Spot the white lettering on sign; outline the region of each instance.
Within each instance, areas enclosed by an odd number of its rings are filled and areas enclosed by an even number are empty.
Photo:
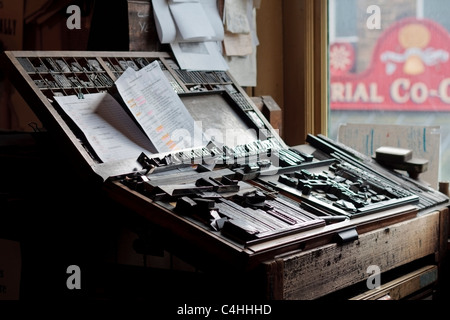
[[[439,85],[437,90],[429,88],[426,83],[422,82],[418,82],[412,83],[409,79],[403,78],[399,78],[393,82],[390,88],[390,93],[392,100],[396,103],[401,104],[405,104],[409,102],[412,102],[416,104],[422,104],[426,102],[430,97],[438,97],[444,103],[450,104],[450,96],[449,92],[450,82],[450,78],[443,79]]]
[[[430,98],[439,98],[444,104],[450,104],[450,78],[445,78],[439,83],[438,87],[433,89],[428,87],[426,83],[421,81],[413,82],[409,79],[405,78],[399,78],[393,81],[389,89],[389,94],[393,102],[397,104],[405,104],[412,103],[417,105],[426,104]],[[347,82],[335,82],[330,84],[330,98],[332,103],[367,103],[380,104],[385,102],[385,97],[380,94],[378,84],[374,82],[368,84],[361,82],[357,83]]]
[[[410,81],[407,79],[396,79],[391,86],[390,92],[392,100],[397,103],[403,104],[409,101],[409,96],[405,91],[409,90],[410,85]]]
[[[360,102],[369,103],[380,103],[384,102],[384,97],[378,94],[378,83],[371,83],[367,85],[364,83],[357,83],[355,88],[351,82],[344,83],[340,82],[336,82],[331,84],[331,102],[341,102],[356,103]]]
[[[449,90],[448,90],[450,86],[450,78],[447,78],[442,81],[441,82],[439,86],[439,96],[444,103],[450,104],[450,97]]]

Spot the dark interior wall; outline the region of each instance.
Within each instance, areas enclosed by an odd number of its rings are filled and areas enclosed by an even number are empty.
[[[128,16],[127,12],[128,8],[127,4],[127,0],[118,0],[114,1],[102,0],[96,0],[93,12],[89,38],[87,46],[87,50],[98,51],[128,51],[129,47],[128,20]]]

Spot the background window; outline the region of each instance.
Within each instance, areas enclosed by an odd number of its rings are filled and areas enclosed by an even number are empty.
[[[330,36],[333,42],[336,41],[341,41],[348,40],[353,42],[357,40],[357,4],[356,6],[357,0],[330,0],[330,12],[332,13],[333,17],[330,18],[330,24],[334,24],[330,28],[331,33]]]
[[[418,18],[428,18],[432,19],[440,24],[450,31],[450,18],[449,20],[450,12],[450,4],[448,0],[422,0],[418,2]]]
[[[378,125],[396,125],[420,127],[439,127],[440,130],[417,133],[407,138],[423,144],[422,149],[428,155],[430,150],[426,150],[430,141],[425,139],[440,132],[440,156],[437,157],[440,162],[436,175],[438,181],[450,180],[450,19],[450,0],[398,0],[394,1],[368,0],[329,0],[329,72],[330,76],[329,93],[330,107],[328,133],[331,138],[338,139],[339,128],[345,124],[366,124],[367,128]],[[369,28],[367,22],[372,13],[367,13],[367,7],[377,5],[380,10],[380,28]],[[359,138],[354,131],[353,139],[365,140],[365,149],[359,151],[373,156],[374,137],[362,134]],[[434,181],[429,181],[435,188]]]

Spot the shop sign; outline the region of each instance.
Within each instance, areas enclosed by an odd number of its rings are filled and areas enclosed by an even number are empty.
[[[354,60],[354,50],[351,45],[336,43],[330,46],[330,105],[333,110],[379,110],[402,111],[450,111],[450,34],[441,26],[431,20],[410,18],[406,18],[385,31],[379,39],[370,65],[365,72],[357,74],[350,73]]]

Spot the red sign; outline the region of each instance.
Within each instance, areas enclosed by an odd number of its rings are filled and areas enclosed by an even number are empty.
[[[347,72],[352,68],[354,55],[352,46],[346,52],[345,47],[339,44],[333,44],[330,48],[330,71],[331,75],[330,94],[330,105],[333,110],[379,110],[402,111],[450,111],[450,35],[442,26],[430,20],[422,19],[408,18],[398,22],[383,33],[375,47],[371,63],[367,70],[359,74],[352,74]]]

